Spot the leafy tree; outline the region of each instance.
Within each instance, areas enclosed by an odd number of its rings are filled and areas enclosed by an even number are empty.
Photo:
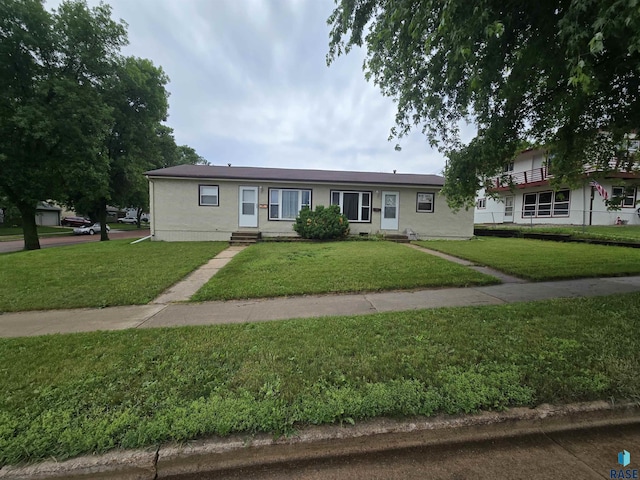
[[[107,205],[127,206],[145,203],[143,199],[148,197],[148,188],[143,173],[152,165],[157,152],[157,130],[162,122],[167,116],[169,95],[165,88],[168,78],[161,68],[154,66],[150,60],[131,57],[118,59],[114,64],[114,72],[104,83],[101,90],[103,100],[112,111],[112,124],[103,144],[102,156],[108,165],[107,187],[92,193],[80,188],[72,195],[71,202],[75,204],[79,202],[102,223],[101,240],[108,240],[106,228]]]
[[[203,157],[198,154],[195,149],[186,145],[177,146],[178,156],[178,161],[177,165],[186,164],[196,165],[200,164],[203,165],[209,165],[209,162]]]
[[[155,135],[147,147],[146,154],[139,165],[137,171],[128,176],[128,190],[127,194],[119,197],[119,207],[135,208],[137,212],[137,224],[139,228],[142,213],[149,210],[149,188],[147,178],[143,175],[145,171],[184,164],[208,164],[208,161],[196,153],[195,149],[186,145],[176,146],[173,129],[163,124],[157,123],[155,127]]]
[[[365,75],[397,102],[396,126],[392,128],[390,138],[400,138],[418,124],[431,142],[447,154],[445,194],[453,207],[470,205],[480,184],[479,178],[491,176],[500,170],[505,161],[515,155],[522,141],[530,141],[549,146],[554,154],[554,173],[557,182],[573,182],[582,175],[586,163],[605,171],[611,167],[610,159],[617,158],[621,167],[629,168],[637,158],[624,144],[625,136],[640,127],[640,13],[637,0],[564,0],[471,2],[464,0],[337,0],[338,5],[327,21],[332,26],[327,63],[356,46],[366,45]],[[476,122],[477,136],[467,145],[461,145],[458,126],[464,121]]]
[[[106,192],[109,166],[102,152],[102,146],[111,126],[111,108],[102,101],[101,87],[110,74],[118,51],[126,42],[126,31],[123,24],[112,21],[110,7],[102,4],[89,10],[84,1],[67,1],[52,13],[45,11],[42,0],[1,0],[0,5],[0,150],[0,195],[4,194],[21,213],[26,250],[39,248],[35,219],[37,201],[48,199],[62,200],[69,190],[79,191]]]

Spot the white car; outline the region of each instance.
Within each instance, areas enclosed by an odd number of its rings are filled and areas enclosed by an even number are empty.
[[[95,233],[99,233],[101,230],[101,224],[99,223],[94,223],[93,225],[75,228],[74,227],[73,233],[77,235],[85,234],[94,235]],[[106,229],[109,233],[110,229],[109,225],[106,225]]]
[[[117,221],[118,223],[129,224],[136,224],[138,220],[134,217],[121,217],[123,218],[118,218]],[[148,222],[149,220],[147,216],[146,215],[142,215],[140,220],[142,221],[140,222]]]

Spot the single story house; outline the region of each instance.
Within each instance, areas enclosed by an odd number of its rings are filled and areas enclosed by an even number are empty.
[[[303,207],[338,205],[349,221],[351,234],[407,234],[415,238],[443,238],[466,239],[473,235],[473,211],[452,212],[439,192],[444,184],[444,178],[437,175],[428,175],[247,167],[200,165],[181,165],[146,172],[150,187],[151,236],[156,241],[228,241],[234,232],[258,232],[263,236],[297,236],[292,227],[296,217]]]
[[[494,179],[493,196],[489,196],[483,188],[477,195],[474,217],[477,224],[501,224],[588,225],[640,224],[640,213],[638,209],[640,178],[637,173],[618,171],[602,172],[586,168],[582,185],[574,188],[564,187],[552,188],[549,181],[553,178],[552,169],[545,149],[533,148],[521,152],[513,161],[506,164],[502,175]],[[608,210],[604,199],[622,198],[620,210]]]

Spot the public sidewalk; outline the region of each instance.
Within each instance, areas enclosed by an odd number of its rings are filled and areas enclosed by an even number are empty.
[[[395,458],[402,452],[408,452],[408,463],[414,470],[392,464],[385,467],[390,478],[424,478],[451,478],[457,474],[480,479],[500,477],[541,479],[556,476],[564,478],[601,478],[616,466],[617,452],[624,447],[635,453],[640,445],[640,410],[636,403],[624,404],[594,403],[511,409],[505,412],[488,412],[472,415],[401,419],[374,419],[347,427],[333,425],[303,428],[295,436],[278,438],[264,434],[205,439],[178,445],[159,445],[145,449],[127,451],[115,450],[106,454],[80,457],[61,462],[53,460],[23,467],[3,466],[0,470],[0,479],[105,478],[132,479],[232,477],[279,478],[283,476],[258,476],[269,468],[288,473],[290,478],[325,478],[328,471],[319,469],[344,459],[349,464],[346,472],[333,478],[368,478],[383,471],[373,462],[387,451]],[[640,291],[640,276],[586,279],[531,283],[443,254],[436,255],[501,278],[504,283],[493,286],[336,295],[323,295],[202,303],[176,303],[187,299],[243,247],[230,247],[147,305],[103,308],[10,313],[0,314],[0,336],[9,337],[105,330],[263,321],[292,318],[363,314],[451,306],[490,305],[555,298],[596,296]],[[359,467],[353,459],[371,458],[370,467]],[[310,465],[311,475],[290,466]],[[428,449],[428,454],[416,453],[418,448]],[[422,458],[431,462],[414,466]],[[433,254],[437,254],[417,246],[409,246]]]
[[[558,298],[587,297],[640,291],[640,276],[627,277],[614,277],[531,283],[505,283],[498,285],[477,287],[335,295],[317,295],[217,302],[150,304],[146,305],[115,307],[100,309],[82,309],[5,313],[0,316],[0,337],[30,336],[57,333],[68,333],[101,330],[118,330],[130,328],[147,328],[192,325],[203,325],[342,315],[350,315],[454,306],[480,306]]]

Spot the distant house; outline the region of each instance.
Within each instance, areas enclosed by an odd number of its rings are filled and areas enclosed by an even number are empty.
[[[480,224],[502,224],[506,223],[527,224],[613,225],[618,223],[640,224],[639,213],[637,209],[639,177],[636,173],[622,172],[609,172],[605,174],[587,169],[582,186],[574,189],[560,187],[554,190],[550,185],[552,174],[545,149],[527,149],[517,156],[514,161],[505,165],[503,174],[495,179],[492,191],[497,197],[492,199],[484,189],[478,193],[474,214],[474,222]],[[604,198],[622,197],[621,210],[608,211]]]
[[[420,238],[450,238],[465,239],[473,236],[473,215],[471,211],[452,212],[439,194],[444,182],[443,177],[436,175],[381,173],[196,165],[183,165],[146,172],[150,185],[151,234],[153,239],[166,241],[229,240],[234,231],[260,232],[264,236],[296,236],[291,226],[302,207],[338,205],[349,220],[351,234],[407,234]]]
[[[47,202],[39,202],[39,203],[36,209],[36,225],[41,226],[59,226],[61,219],[61,213],[62,209],[54,204]]]

